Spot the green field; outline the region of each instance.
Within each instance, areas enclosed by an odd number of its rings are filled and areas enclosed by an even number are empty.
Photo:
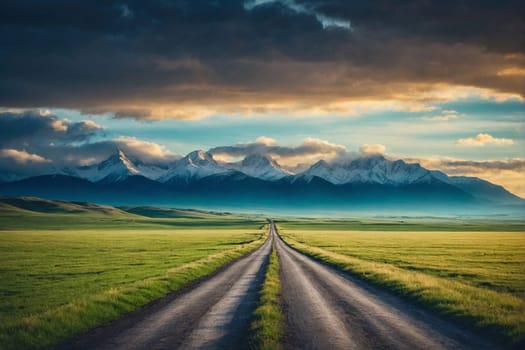
[[[41,200],[32,198],[13,199],[0,197],[0,349],[22,349],[45,348],[122,315],[212,272],[222,265],[255,249],[266,239],[266,220],[261,217],[250,217],[221,212],[205,212],[197,210],[144,207],[127,207],[117,208],[92,204]],[[495,219],[385,218],[368,218],[351,220],[301,219],[282,220],[278,223],[281,235],[292,246],[316,258],[327,262],[453,320],[518,348],[525,343],[525,236],[523,222]],[[279,298],[278,259],[272,254],[261,296],[260,305],[254,316],[252,345],[258,348],[274,348],[280,345],[283,329]]]
[[[420,224],[421,230],[412,230],[419,225],[400,230],[402,224],[395,224],[392,231],[378,230],[375,221],[366,231],[347,229],[355,226],[356,222],[329,222],[312,225],[295,221],[280,223],[280,233],[288,244],[316,258],[330,263],[363,279],[385,288],[457,322],[490,335],[508,344],[523,344],[525,339],[525,234],[521,232],[460,232],[453,222]],[[471,224],[475,231],[481,226],[490,228],[489,222]],[[514,228],[513,224],[495,223],[496,227]],[[440,231],[427,231],[436,225]]]
[[[135,214],[109,207],[35,200],[30,199],[16,205],[1,203],[0,214],[0,349],[46,348],[63,340],[139,307],[215,270],[222,265],[249,252],[259,246],[266,237],[265,220],[242,217],[224,213],[209,213],[187,210],[162,210],[162,217],[148,217],[138,215],[144,211],[153,216],[157,213],[150,208],[134,208]]]

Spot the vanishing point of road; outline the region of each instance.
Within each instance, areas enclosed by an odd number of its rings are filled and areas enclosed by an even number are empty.
[[[277,251],[281,268],[282,304],[286,322],[286,335],[283,346],[288,349],[345,349],[494,349],[498,347],[494,344],[435,316],[388,293],[312,259],[291,248],[278,236],[275,224],[271,220],[269,237],[263,245],[250,254],[228,265],[209,277],[180,292],[176,292],[104,326],[97,328],[74,340],[60,345],[60,349],[228,349],[249,349],[249,327],[252,314],[257,304],[259,290],[264,280],[264,272],[273,246]]]

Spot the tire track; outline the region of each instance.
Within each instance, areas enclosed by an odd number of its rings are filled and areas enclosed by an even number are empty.
[[[437,317],[386,292],[373,287],[346,274],[341,273],[298,252],[286,245],[276,233],[274,225],[271,230],[275,233],[276,247],[281,264],[281,280],[284,309],[287,319],[288,331],[287,346],[293,349],[471,349],[498,349],[496,345]]]
[[[61,345],[60,349],[136,350],[149,349],[246,349],[248,345],[247,335],[252,314],[258,300],[258,292],[264,277],[264,268],[267,263],[271,249],[273,236],[269,236],[265,243],[254,252],[236,261],[215,275],[168,301],[144,308],[114,321],[107,325],[91,331],[75,340]]]

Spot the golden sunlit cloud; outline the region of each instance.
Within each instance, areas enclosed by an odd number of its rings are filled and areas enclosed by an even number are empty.
[[[296,146],[282,146],[277,144],[276,140],[261,135],[255,142],[242,143],[238,143],[232,146],[221,146],[210,149],[209,152],[213,154],[214,158],[221,161],[234,161],[251,154],[269,155],[285,167],[294,167],[300,164],[312,164],[320,159],[329,160],[345,154],[347,150],[345,146],[329,142],[318,138],[310,137],[305,138],[302,143]]]
[[[497,73],[498,76],[525,76],[525,68],[516,67],[512,67],[510,68],[506,68],[499,71]]]
[[[277,143],[278,142],[274,139],[269,137],[263,136],[261,136],[257,138],[255,142],[258,143],[260,143],[269,146],[276,145]]]
[[[466,138],[457,140],[455,143],[460,145],[471,146],[499,145],[513,145],[514,143],[513,139],[502,138],[496,138],[489,134],[485,133],[480,133],[474,137]]]
[[[448,157],[422,157],[420,158],[405,158],[406,161],[419,163],[425,168],[442,171],[453,176],[468,176],[477,177],[493,183],[501,185],[511,192],[525,199],[525,158],[516,158],[500,160],[492,160],[474,161]]]
[[[172,160],[176,155],[164,146],[156,143],[142,140],[132,137],[122,136],[114,139],[113,141],[117,146],[141,159],[148,160],[154,159],[157,160]]]
[[[0,149],[0,157],[9,158],[13,159],[16,163],[20,164],[24,164],[32,162],[37,163],[47,163],[51,161],[37,154],[32,154],[27,152],[23,150],[9,149]]]
[[[444,110],[440,115],[432,116],[422,116],[420,119],[422,120],[436,122],[445,122],[456,119],[458,118],[458,114],[457,111],[451,110]]]
[[[385,154],[386,150],[385,146],[381,144],[363,144],[360,148],[360,152],[363,154],[367,155],[378,154]]]
[[[443,84],[426,85],[422,84],[396,83],[387,84],[381,83],[381,86],[370,84],[369,89],[373,96],[369,96],[364,90],[351,97],[340,96],[342,91],[334,90],[332,94],[308,95],[299,95],[291,92],[275,93],[267,92],[263,94],[252,95],[241,92],[223,92],[219,86],[213,96],[202,96],[197,100],[188,97],[179,101],[161,99],[154,102],[147,100],[133,102],[129,105],[125,100],[123,105],[118,104],[95,110],[85,110],[86,113],[103,113],[116,110],[116,118],[132,118],[150,120],[175,119],[201,119],[216,115],[227,115],[237,117],[258,117],[266,115],[285,115],[292,118],[301,117],[320,117],[325,116],[358,117],[365,114],[384,111],[429,112],[436,110],[435,103],[443,103],[461,99],[476,98],[498,102],[523,100],[520,95],[512,93],[504,93],[492,90],[466,86],[458,86]],[[454,111],[446,111],[441,120],[454,118]]]

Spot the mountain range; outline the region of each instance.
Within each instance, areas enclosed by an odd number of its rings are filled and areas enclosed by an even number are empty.
[[[150,164],[126,155],[121,149],[99,164],[58,170],[54,173],[0,183],[0,194],[16,196],[36,196],[53,199],[77,200],[119,205],[134,204],[179,205],[206,207],[242,208],[308,209],[376,211],[404,211],[433,212],[437,211],[464,212],[504,213],[511,208],[523,208],[525,201],[507,191],[502,187],[474,177],[449,176],[442,172],[426,169],[418,164],[407,163],[402,160],[390,160],[381,155],[374,155],[341,161],[329,162],[320,160],[304,171],[295,174],[280,166],[277,161],[266,155],[250,155],[238,162],[230,163],[216,161],[210,153],[200,150],[194,151],[168,165]]]

